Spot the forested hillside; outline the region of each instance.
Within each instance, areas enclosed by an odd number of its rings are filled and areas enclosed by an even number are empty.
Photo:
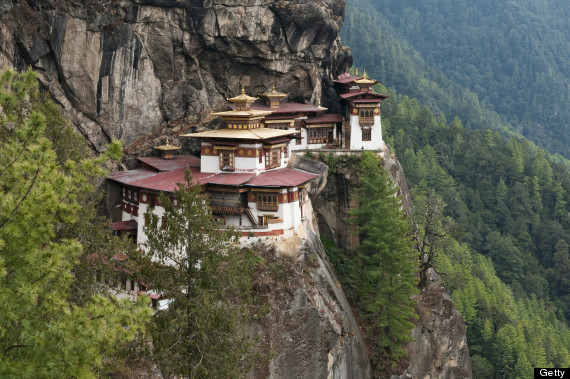
[[[347,17],[342,33],[343,41],[351,47],[356,66],[367,67],[373,76],[401,92],[415,97],[423,104],[430,106],[434,113],[444,112],[449,120],[459,115],[467,127],[502,130],[505,126],[528,137],[540,146],[570,158],[570,59],[568,17],[570,13],[570,3],[556,0],[543,1],[529,0],[521,2],[503,1],[496,2],[480,1],[476,2],[458,1],[450,2],[441,0],[426,2],[410,0],[396,2],[390,1],[348,0]]]
[[[570,363],[570,332],[568,328],[570,313],[569,249],[570,241],[570,175],[567,161],[553,153],[570,157],[569,105],[570,81],[569,30],[566,26],[570,5],[561,1],[487,2],[442,2],[349,0],[345,25],[341,35],[353,52],[355,65],[386,85],[377,90],[391,95],[382,105],[383,128],[387,142],[394,147],[404,168],[413,197],[419,229],[419,248],[431,258],[426,266],[434,265],[441,275],[467,325],[467,335],[475,378],[532,378],[532,367],[567,367]]]
[[[497,132],[465,129],[458,118],[447,124],[442,118],[437,119],[427,107],[421,107],[417,101],[386,89],[380,90],[392,96],[383,103],[383,125],[390,144],[394,145],[405,171],[414,200],[415,212],[419,227],[419,247],[431,258],[427,265],[434,265],[442,277],[464,319],[475,378],[532,378],[532,367],[567,367],[570,363],[570,332],[567,321],[570,316],[570,284],[568,280],[570,230],[570,172],[561,164],[552,162],[548,153],[542,150],[533,150],[527,141],[513,138],[505,142]]]

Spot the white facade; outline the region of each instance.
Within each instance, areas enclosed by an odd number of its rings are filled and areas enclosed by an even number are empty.
[[[240,144],[231,150],[216,149],[214,145],[207,143],[202,143],[202,148],[212,149],[218,154],[203,154],[201,157],[201,173],[218,173],[222,172],[220,161],[221,157],[219,152],[224,151],[230,151],[233,155],[233,161],[234,163],[233,170],[228,172],[241,173],[247,173],[258,174],[266,171],[270,169],[282,168],[286,167],[291,153],[291,147],[294,146],[294,141],[287,141],[286,145],[288,153],[286,154],[284,150],[280,152],[279,163],[275,166],[268,168],[266,166],[266,159],[265,152],[268,146],[261,144]],[[241,156],[238,151],[252,151],[251,156]],[[261,152],[261,158],[259,155]]]
[[[380,115],[374,115],[374,124],[370,126],[371,130],[371,141],[362,141],[362,127],[360,126],[359,117],[358,115],[350,115],[350,150],[382,150],[383,144],[382,134],[381,119]]]

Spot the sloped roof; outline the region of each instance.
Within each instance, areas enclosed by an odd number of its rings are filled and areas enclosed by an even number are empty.
[[[138,160],[143,163],[159,171],[170,171],[181,168],[200,167],[200,158],[192,155],[178,155],[171,159],[165,159],[158,157],[139,157]]]
[[[388,98],[388,96],[387,95],[379,94],[372,92],[367,92],[361,91],[363,92],[351,92],[338,95],[343,99],[347,99],[359,96],[365,95],[369,95],[377,98],[381,100]]]
[[[281,103],[279,108],[270,108],[260,104],[256,103],[251,106],[252,110],[265,111],[271,110],[274,114],[298,113],[302,113],[323,112],[321,108],[311,104],[293,103]]]
[[[362,79],[362,77],[360,76],[352,76],[351,74],[347,73],[342,73],[344,74],[340,74],[337,78],[337,80],[334,80],[334,83],[344,84],[348,84],[356,80]]]
[[[289,168],[283,168],[264,172],[256,176],[246,183],[245,186],[258,187],[294,187],[305,183],[319,176],[319,175],[307,172],[302,170]]]
[[[264,140],[271,138],[281,137],[294,134],[296,133],[296,131],[292,131],[269,128],[265,128],[248,129],[226,129],[210,130],[202,132],[181,135],[185,137],[198,138],[210,138],[233,139]]]
[[[219,185],[260,187],[293,187],[307,182],[317,177],[318,175],[297,169],[283,168],[267,171],[256,176],[249,173],[230,173],[226,172],[218,173],[202,173],[196,168],[191,168],[193,176],[193,184],[199,184],[204,185],[208,184]],[[136,171],[139,173],[144,170],[135,170],[120,172],[113,174],[108,178],[119,183],[150,190],[168,192],[173,192],[177,188],[177,184],[184,182],[185,167],[171,171],[163,172],[152,172],[152,175],[147,176],[139,175],[133,175],[132,171]]]
[[[343,116],[340,114],[324,114],[323,116],[317,117],[308,118],[303,121],[307,124],[334,123],[339,123],[343,121]]]

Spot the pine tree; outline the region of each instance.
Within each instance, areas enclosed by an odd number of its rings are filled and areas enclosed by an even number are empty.
[[[250,254],[240,254],[231,231],[220,231],[221,224],[213,219],[206,197],[202,195],[200,185],[192,185],[192,175],[188,171],[184,183],[179,185],[172,198],[163,195],[159,196],[159,203],[165,210],[160,216],[151,208],[146,215],[148,222],[144,229],[149,238],[145,246],[148,256],[154,261],[153,268],[147,275],[153,286],[166,299],[170,302],[168,308],[156,312],[152,326],[153,358],[167,377],[180,376],[192,378],[213,377],[225,378],[244,377],[254,362],[257,352],[256,343],[247,333],[249,295],[252,283],[252,270],[256,261]]]
[[[102,172],[100,164],[112,155],[106,154],[98,158],[84,158],[79,161],[59,161],[51,142],[46,136],[46,115],[41,112],[41,99],[35,75],[31,70],[20,74],[7,70],[0,74],[0,191],[0,377],[91,377],[113,365],[110,358],[121,345],[134,338],[150,312],[144,301],[134,304],[130,302],[119,303],[109,296],[93,296],[83,299],[81,306],[70,301],[71,288],[75,282],[72,271],[82,251],[82,245],[71,236],[62,239],[58,232],[61,226],[76,223],[80,206],[77,200],[88,189],[90,180]],[[114,152],[121,147],[115,145],[110,151]]]
[[[357,224],[361,245],[356,249],[362,268],[363,280],[359,295],[359,305],[363,310],[365,321],[369,336],[373,336],[371,343],[376,356],[372,358],[377,369],[387,368],[387,363],[394,364],[407,355],[402,346],[404,342],[412,340],[410,333],[414,326],[410,319],[415,318],[412,296],[417,293],[418,279],[416,275],[419,263],[417,251],[413,249],[411,241],[411,226],[403,214],[401,197],[396,196],[396,188],[386,172],[381,166],[378,156],[370,152],[363,152],[359,175],[360,185],[357,191],[358,208],[353,211],[353,222]]]

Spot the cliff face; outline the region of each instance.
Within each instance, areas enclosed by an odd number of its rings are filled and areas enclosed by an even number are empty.
[[[129,153],[136,154],[148,150],[159,136],[175,135],[191,126],[210,122],[210,111],[221,109],[226,103],[225,97],[238,95],[241,83],[251,95],[268,90],[273,83],[293,101],[321,101],[325,106],[337,101],[332,86],[332,78],[347,69],[351,63],[350,52],[340,42],[338,36],[344,16],[344,0],[299,1],[275,0],[87,0],[80,2],[56,0],[1,0],[0,5],[0,66],[32,67],[39,73],[41,82],[64,108],[71,121],[98,151],[112,138],[123,139]]]
[[[400,374],[393,379],[418,378],[471,378],[471,367],[465,331],[465,326],[459,313],[436,272],[431,267],[425,274],[427,285],[419,290],[415,310],[419,317],[415,322],[416,326],[411,333],[415,341],[408,343],[406,349],[410,355],[399,367]],[[357,172],[354,163],[349,159],[338,162],[334,173],[329,173],[326,185],[322,191],[311,200],[317,216],[320,233],[333,241],[344,250],[350,250],[358,244],[358,237],[350,233],[350,227],[346,222],[349,210],[357,205],[352,195],[358,184]],[[414,210],[408,190],[404,172],[399,162],[388,146],[385,145],[383,159],[384,165],[397,185],[399,194],[403,197],[406,213],[410,216]]]
[[[256,296],[261,304],[270,304],[268,313],[259,319],[253,326],[254,331],[260,336],[263,350],[273,352],[269,362],[258,364],[250,376],[257,378],[334,378],[342,379],[371,378],[372,374],[367,352],[349,304],[330,266],[318,235],[308,228],[305,233],[295,237],[296,242],[288,254],[278,245],[261,245],[256,249],[261,250],[264,261],[264,268],[257,273],[255,283]]]

